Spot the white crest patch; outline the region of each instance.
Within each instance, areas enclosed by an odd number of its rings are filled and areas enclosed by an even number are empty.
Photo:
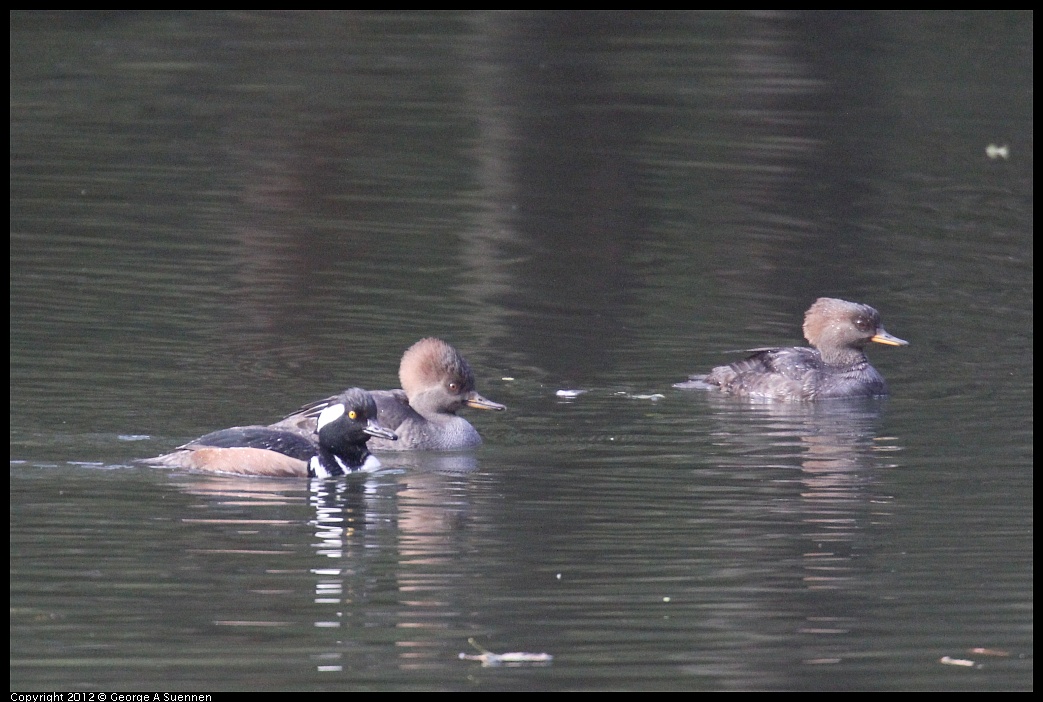
[[[317,421],[317,430],[345,415],[346,410],[345,404],[338,403],[325,408],[320,414]]]

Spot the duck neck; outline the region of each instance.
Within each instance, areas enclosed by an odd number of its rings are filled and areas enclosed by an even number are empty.
[[[336,477],[360,470],[364,467],[367,460],[371,455],[365,444],[342,447],[335,452],[327,447],[321,445],[317,454],[309,462],[309,477]]]
[[[858,348],[844,347],[829,349],[819,349],[823,362],[828,366],[843,370],[853,370],[868,364],[868,360],[862,349]]]

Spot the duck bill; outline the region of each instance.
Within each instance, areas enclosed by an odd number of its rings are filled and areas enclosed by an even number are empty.
[[[465,404],[469,407],[477,409],[501,411],[506,410],[506,406],[492,401],[485,398],[473,390],[468,395]]]
[[[881,329],[880,329],[876,335],[871,338],[871,341],[877,343],[894,346],[904,346],[909,344],[909,342],[896,337]]]
[[[397,440],[398,438],[397,434],[390,430],[378,424],[374,420],[370,419],[363,431],[370,436],[388,440]]]

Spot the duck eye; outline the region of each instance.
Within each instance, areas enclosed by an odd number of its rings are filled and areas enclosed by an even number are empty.
[[[358,417],[358,413],[354,410],[352,410],[348,412],[348,417],[352,420],[356,420]]]
[[[449,389],[455,392],[459,390],[459,384],[455,382],[450,382],[448,388],[449,386]]]

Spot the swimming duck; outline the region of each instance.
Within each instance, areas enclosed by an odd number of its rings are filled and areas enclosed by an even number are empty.
[[[886,383],[880,374],[869,362],[862,349],[871,342],[894,346],[906,346],[908,342],[891,335],[883,328],[878,311],[867,305],[831,298],[820,298],[806,311],[803,329],[804,335],[813,348],[799,347],[752,349],[753,354],[746,359],[712,369],[708,374],[690,376],[688,381],[675,384],[677,388],[719,389],[725,393],[782,400],[804,401],[831,398],[884,395],[888,392]]]
[[[387,441],[395,441],[396,434],[376,422],[377,408],[371,395],[363,390],[352,387],[333,399],[322,410],[316,419],[317,439],[293,432],[261,426],[245,426],[215,431],[180,447],[174,452],[144,461],[149,464],[225,473],[283,477],[335,477],[354,472],[375,470],[381,464],[368,450],[366,443],[372,436]]]
[[[394,442],[378,438],[371,443],[371,448],[378,450],[449,450],[470,448],[480,445],[482,440],[476,429],[456,412],[465,406],[478,409],[504,411],[506,406],[487,399],[475,391],[474,374],[469,364],[455,348],[440,339],[429,337],[416,342],[402,356],[398,375],[403,389],[371,391],[378,409],[378,419],[382,425],[392,428],[399,438]],[[328,398],[307,405],[271,427],[296,432],[308,436],[315,430],[315,418],[334,398]]]

